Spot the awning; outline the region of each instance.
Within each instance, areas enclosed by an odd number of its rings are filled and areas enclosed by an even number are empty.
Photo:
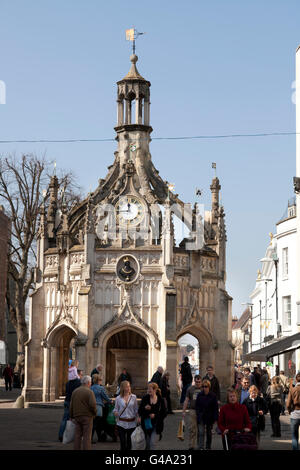
[[[274,356],[283,354],[287,352],[295,350],[300,348],[300,332],[293,335],[279,340],[267,346],[260,349],[244,355],[242,360],[246,362],[249,361],[259,361],[266,362],[270,358]]]

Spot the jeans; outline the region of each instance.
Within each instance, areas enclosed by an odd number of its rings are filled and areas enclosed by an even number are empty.
[[[157,442],[159,437],[157,433],[156,432],[156,428],[154,427],[150,430],[146,430],[145,436],[146,442],[146,450],[155,450]]]
[[[204,449],[205,431],[206,433],[206,449],[211,449],[212,435],[212,425],[205,425],[201,420],[200,424],[198,421],[198,449]]]
[[[135,429],[135,427],[127,429],[120,426],[117,426],[117,428],[120,440],[120,450],[122,451],[126,451],[131,450],[131,435]]]
[[[299,449],[299,445],[298,441],[299,439],[299,435],[300,419],[295,419],[291,418],[290,421],[292,437],[292,448],[293,450],[297,450]]]
[[[183,404],[185,400],[186,396],[187,389],[191,386],[191,383],[187,384],[182,386],[182,391],[180,401],[181,404]]]
[[[66,426],[66,424],[69,418],[69,407],[70,403],[65,401],[64,404],[64,414],[60,425],[59,432],[59,438],[63,438],[63,436]]]

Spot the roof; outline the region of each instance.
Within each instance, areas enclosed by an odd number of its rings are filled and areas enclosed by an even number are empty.
[[[294,350],[300,348],[300,333],[296,333],[296,334],[280,339],[269,345],[265,347],[247,354],[243,356],[243,361],[260,361],[264,362],[270,358],[276,355],[280,355],[285,353],[285,352]]]
[[[131,67],[128,73],[123,79],[124,80],[145,80],[139,73],[136,66],[136,62],[138,61],[138,56],[134,54],[132,55],[131,55],[130,59],[132,63]]]
[[[250,308],[248,308],[242,313],[241,317],[238,320],[233,327],[233,329],[240,329],[246,324],[249,319],[250,315]]]

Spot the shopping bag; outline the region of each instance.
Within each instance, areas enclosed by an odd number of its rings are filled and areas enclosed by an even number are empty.
[[[108,414],[106,420],[109,425],[115,425],[116,421],[115,416],[113,412],[114,408],[114,405],[109,405],[109,409]]]
[[[73,441],[74,440],[75,432],[75,424],[72,420],[68,420],[66,424],[66,427],[63,436],[63,444],[67,444]]]
[[[181,420],[179,423],[178,429],[177,436],[178,439],[183,441],[184,439],[184,420]]]
[[[133,432],[131,436],[132,451],[133,450],[144,450],[146,446],[145,434],[141,426],[137,426]]]

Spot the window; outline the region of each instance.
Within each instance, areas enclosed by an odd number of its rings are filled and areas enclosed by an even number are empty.
[[[291,296],[286,296],[284,297],[283,298],[283,326],[285,330],[290,329],[291,325]]]
[[[286,247],[287,248],[283,248],[282,253],[282,274],[284,278],[288,277],[288,248]]]

